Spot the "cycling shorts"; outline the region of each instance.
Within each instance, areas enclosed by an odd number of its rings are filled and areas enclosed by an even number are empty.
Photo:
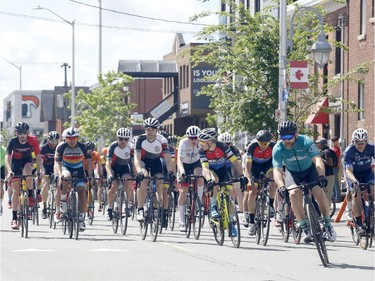
[[[251,173],[254,178],[259,179],[260,177],[261,172],[264,172],[262,173],[266,174],[271,170],[273,169],[272,162],[270,161],[267,162],[262,164],[258,164],[254,162],[252,162],[252,164]]]
[[[230,175],[227,167],[225,166],[224,166],[221,168],[216,170],[212,169],[211,168],[211,172],[213,172],[218,178],[220,183],[221,182],[225,182],[230,180]],[[232,186],[228,186],[228,189],[232,189]]]
[[[355,177],[359,183],[369,183],[370,185],[374,185],[374,173],[372,169],[358,173],[353,173]],[[353,184],[346,176],[347,186],[348,186],[350,191],[354,190],[353,189]]]
[[[200,160],[199,160],[195,162],[190,164],[183,163],[184,171],[185,171],[185,175],[187,176],[188,175],[194,174],[194,170],[197,168],[201,168],[202,167],[201,164]],[[185,177],[184,183],[187,183],[188,181],[189,180]]]
[[[306,171],[300,172],[292,172],[286,169],[285,174],[285,183],[286,187],[289,187],[293,185],[299,185],[303,182],[310,183],[316,181],[318,181],[319,177],[319,175],[317,171],[314,162]]]
[[[142,167],[148,171],[150,171],[150,176],[159,176],[163,177],[163,170],[162,161],[158,158],[159,159],[148,161],[142,161]]]
[[[62,167],[62,175],[66,178],[70,179],[74,172],[78,172],[78,179],[79,179],[76,185],[76,187],[85,187],[85,177],[84,168],[82,167],[75,169],[63,166]]]
[[[44,176],[49,176],[53,174],[54,172],[54,168],[53,170],[54,166],[52,165],[44,165]]]
[[[23,171],[26,166],[30,166],[30,168],[32,168],[34,164],[32,158],[26,158],[24,159],[12,159],[11,168],[15,176],[21,176],[24,174]],[[19,181],[19,178],[18,179]]]
[[[127,176],[131,176],[130,166],[128,165],[116,165],[112,167],[113,174],[116,178],[119,175],[120,178],[126,175]]]

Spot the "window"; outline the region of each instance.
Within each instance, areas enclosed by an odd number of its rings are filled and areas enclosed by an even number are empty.
[[[362,35],[366,34],[366,0],[360,0],[360,35]]]
[[[340,47],[336,47],[335,50],[335,74],[339,74],[341,71],[341,49]],[[341,33],[341,28],[344,28],[342,27],[340,28],[336,28],[336,41],[338,42],[342,42]]]
[[[360,111],[358,113],[358,120],[363,120],[364,118],[364,107],[365,103],[364,98],[364,84],[362,83],[358,83],[358,108]]]
[[[255,10],[254,8],[255,12],[255,13],[260,12],[260,0],[255,0],[254,7],[255,5]]]
[[[189,85],[190,79],[189,81],[190,77],[189,66],[188,64],[186,67],[186,87],[189,87]]]

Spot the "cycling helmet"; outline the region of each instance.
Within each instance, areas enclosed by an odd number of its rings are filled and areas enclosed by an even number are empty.
[[[160,125],[160,123],[158,119],[154,118],[148,118],[144,120],[143,124],[144,128],[150,127],[153,128],[158,128]]]
[[[196,126],[191,126],[189,127],[188,127],[186,131],[186,135],[189,137],[197,137],[200,131],[200,128]]]
[[[129,138],[131,137],[131,133],[129,129],[127,128],[122,128],[118,129],[116,134],[118,138],[119,137]]]
[[[217,133],[215,128],[207,128],[202,130],[201,130],[199,134],[198,135],[198,139],[202,141],[217,141]]]
[[[284,121],[280,123],[278,127],[278,132],[280,136],[287,135],[293,135],[297,133],[297,125],[292,121]]]
[[[91,141],[86,141],[88,142],[85,142],[86,149],[89,150],[93,150],[95,147],[95,143]]]
[[[227,143],[231,143],[233,142],[233,138],[232,137],[229,133],[225,132],[226,133],[223,133],[218,136],[218,140],[221,142]]]
[[[105,155],[107,155],[108,149],[109,148],[105,147],[102,149],[102,154]]]
[[[168,132],[164,130],[159,130],[158,133],[164,137],[168,140],[168,139],[170,136]]]
[[[71,127],[70,127],[63,132],[63,136],[66,138],[71,137],[77,137],[79,136],[79,132],[77,128]]]
[[[137,141],[138,137],[139,136],[134,136],[132,139],[132,143],[135,145]]]
[[[261,130],[257,133],[256,138],[258,142],[270,142],[272,139],[272,135],[269,131],[265,130]]]
[[[177,143],[177,139],[176,136],[172,135],[167,138],[169,139],[167,139],[169,144],[176,144]]]
[[[368,133],[365,129],[359,128],[355,130],[352,135],[352,140],[355,141],[367,141],[368,139]]]
[[[55,131],[51,131],[48,133],[48,137],[46,137],[50,140],[58,140],[60,137],[59,133]]]
[[[18,122],[15,127],[15,129],[17,132],[22,131],[29,131],[29,129],[30,129],[28,124],[24,122]]]

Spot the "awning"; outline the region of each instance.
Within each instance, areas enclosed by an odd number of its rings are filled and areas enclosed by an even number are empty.
[[[318,101],[313,110],[311,114],[310,114],[305,122],[307,124],[328,124],[329,122],[329,115],[326,111],[325,109],[328,108],[328,98],[326,97]]]

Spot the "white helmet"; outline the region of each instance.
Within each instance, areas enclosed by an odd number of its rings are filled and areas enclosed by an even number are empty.
[[[233,142],[233,138],[232,137],[229,133],[225,132],[225,133],[220,134],[218,138],[219,141],[222,142],[227,143],[231,143]]]
[[[154,118],[148,118],[144,120],[143,125],[144,128],[150,127],[153,128],[158,128],[160,127],[160,123],[158,119]]]
[[[368,139],[368,133],[365,129],[359,128],[355,130],[352,135],[352,140],[355,141],[367,141]]]
[[[64,138],[71,137],[77,137],[79,136],[79,132],[77,128],[71,127],[70,127],[65,130],[64,130],[63,134],[62,134]]]
[[[189,127],[188,127],[186,131],[186,135],[189,137],[197,137],[200,131],[200,128],[196,126],[191,126]]]
[[[129,129],[127,128],[120,128],[119,130],[118,128],[116,135],[117,133],[117,137],[131,138],[129,137],[131,137],[131,133]]]
[[[200,131],[198,135],[198,139],[202,141],[217,141],[217,133],[215,128],[205,128]]]

